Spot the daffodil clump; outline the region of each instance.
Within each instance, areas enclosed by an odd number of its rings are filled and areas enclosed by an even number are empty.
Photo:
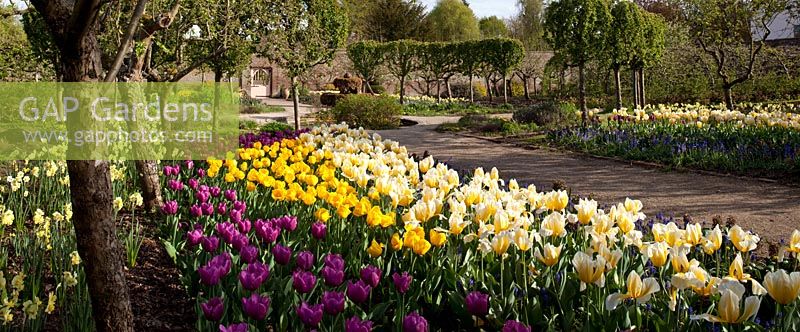
[[[796,179],[800,166],[800,118],[795,105],[751,105],[748,111],[729,111],[720,106],[707,106],[695,105],[673,106],[658,105],[632,110],[614,110],[612,115],[604,121],[596,121],[586,126],[556,130],[549,133],[548,140],[564,148],[598,155],[653,162],[673,167],[682,167],[755,176]]]
[[[3,164],[5,177],[0,179],[0,254],[0,331],[39,331],[45,328],[45,321],[54,319],[52,315],[57,315],[59,319],[54,325],[65,331],[82,330],[92,324],[91,310],[81,258],[77,250],[72,222],[73,212],[69,194],[69,180],[65,161],[17,161]],[[111,178],[115,193],[129,198],[131,209],[142,197],[134,192],[137,188],[129,173],[133,165],[121,162],[110,165]]]
[[[319,127],[292,139],[240,148],[238,160],[211,160],[170,166],[165,179],[164,235],[168,249],[186,274],[185,281],[198,300],[199,326],[205,329],[225,327],[264,329],[270,326],[280,329],[363,327],[409,331],[518,328],[568,330],[702,330],[712,328],[794,328],[798,320],[796,308],[800,281],[796,269],[800,247],[800,231],[777,257],[758,259],[754,254],[762,243],[758,235],[736,226],[676,222],[667,218],[645,216],[641,201],[629,199],[615,205],[602,205],[593,200],[573,197],[566,191],[539,191],[536,187],[503,180],[496,169],[460,173],[431,158],[413,159],[400,144],[344,126]]]

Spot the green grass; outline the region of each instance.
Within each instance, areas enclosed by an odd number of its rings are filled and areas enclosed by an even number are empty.
[[[439,104],[433,103],[416,102],[412,103],[409,103],[403,106],[403,115],[420,116],[460,115],[462,116],[469,115],[492,114],[512,113],[514,108],[510,105],[504,105],[500,107],[487,107],[475,104],[455,103],[443,103]]]

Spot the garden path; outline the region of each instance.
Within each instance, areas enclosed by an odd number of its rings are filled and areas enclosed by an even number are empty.
[[[549,189],[555,181],[562,181],[578,195],[583,197],[591,196],[602,205],[624,201],[626,197],[640,199],[644,205],[644,211],[649,217],[661,212],[668,216],[673,214],[679,221],[686,213],[696,221],[710,222],[714,216],[721,216],[723,221],[731,216],[743,228],[752,230],[772,241],[790,238],[792,230],[800,228],[800,188],[755,180],[701,174],[690,172],[667,171],[637,166],[622,162],[593,158],[577,154],[540,149],[528,149],[489,142],[481,139],[436,132],[434,124],[378,132],[385,138],[398,141],[412,153],[422,154],[426,151],[438,160],[446,163],[457,169],[470,170],[482,166],[486,171],[496,166],[504,178],[516,178],[522,186],[531,183],[542,189]]]
[[[284,122],[290,125],[294,126],[294,120],[293,105],[292,101],[278,98],[261,98],[262,101],[265,105],[285,108],[283,112],[275,112],[260,114],[240,114],[240,119],[256,121],[260,123],[276,121],[279,122]],[[300,103],[298,110],[301,121],[301,125],[304,121],[304,118],[314,112],[312,105],[309,105]]]

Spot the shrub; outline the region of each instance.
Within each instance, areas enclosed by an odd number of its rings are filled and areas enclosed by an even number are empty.
[[[469,83],[466,82],[462,83],[451,83],[451,93],[454,98],[469,98],[470,96]],[[482,84],[473,83],[473,89],[474,97],[477,99],[486,97],[486,89]]]
[[[510,95],[513,97],[524,97],[525,93],[524,92],[524,87],[522,82],[512,81],[510,81]]]
[[[400,120],[399,116],[402,111],[402,107],[397,103],[395,99],[388,96],[354,95],[346,95],[345,97],[337,101],[336,106],[329,110],[323,111],[319,114],[322,120],[333,122],[345,122],[354,127],[363,127],[367,129],[390,129],[400,127]]]
[[[575,106],[567,103],[562,104],[551,101],[547,101],[529,107],[520,109],[514,112],[513,117],[514,121],[524,124],[535,124],[538,126],[545,126],[549,127],[560,126],[567,126],[574,123],[578,120],[575,114]]]
[[[259,127],[259,131],[262,132],[282,132],[295,129],[292,126],[286,123],[280,122],[269,122]]]
[[[362,80],[356,77],[350,77],[346,76],[343,78],[336,78],[333,83],[336,89],[342,94],[355,94],[359,93],[362,85]]]
[[[345,97],[345,95],[337,93],[323,93],[320,97],[320,101],[321,105],[330,107],[334,107],[337,103],[338,101],[339,100]]]

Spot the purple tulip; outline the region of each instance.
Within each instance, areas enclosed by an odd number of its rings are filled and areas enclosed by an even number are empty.
[[[202,203],[203,203],[207,202],[210,197],[210,193],[208,191],[204,191],[200,190],[195,193],[195,198]]]
[[[224,193],[224,197],[228,200],[232,202],[237,200],[237,194],[235,190],[225,190]]]
[[[217,197],[221,194],[221,190],[220,188],[215,186],[216,187],[210,187],[209,189],[209,193],[210,193],[212,197]]]
[[[201,241],[204,235],[203,234],[203,230],[201,229],[194,229],[194,230],[187,232],[187,243],[190,247],[194,247],[198,245]]]
[[[476,316],[484,316],[488,314],[489,308],[489,295],[482,293],[478,291],[473,291],[468,294],[465,299],[466,308],[469,313]]]
[[[248,219],[243,219],[235,223],[237,227],[242,233],[249,233],[252,227],[252,222]]]
[[[196,190],[199,184],[199,183],[197,179],[192,178],[188,180],[188,185],[191,189]]]
[[[392,276],[393,283],[397,291],[402,294],[406,293],[409,289],[413,279],[411,275],[407,272],[403,272],[402,274],[395,272]]]
[[[190,215],[194,217],[201,217],[203,214],[202,208],[198,205],[192,205],[190,208]]]
[[[224,202],[219,202],[216,210],[218,214],[223,215],[227,212],[227,204]]]
[[[228,274],[230,271],[232,262],[230,254],[228,252],[224,252],[212,258],[208,263],[218,266],[224,274]]]
[[[278,219],[278,223],[281,228],[290,232],[294,231],[297,227],[297,217],[295,216],[283,216],[279,218]]]
[[[206,319],[210,321],[219,321],[223,315],[224,311],[224,305],[223,301],[220,297],[216,297],[209,300],[205,303],[200,304],[201,308]]]
[[[216,224],[215,229],[221,238],[227,243],[231,243],[233,239],[235,234],[239,233],[233,224],[229,222],[224,222]]]
[[[373,327],[373,322],[369,320],[361,320],[358,316],[354,316],[349,318],[345,321],[345,332],[371,332]]]
[[[291,248],[284,246],[280,244],[276,244],[271,251],[275,259],[276,263],[282,265],[286,265],[290,262],[292,254]]]
[[[298,252],[296,259],[296,263],[298,267],[304,270],[308,271],[312,269],[314,265],[314,254],[309,251],[303,251],[299,253]]]
[[[323,313],[323,304],[310,305],[306,302],[302,302],[300,306],[297,307],[296,312],[301,321],[306,325],[312,327],[317,327],[322,319]]]
[[[218,255],[213,258],[203,266],[197,269],[201,280],[204,285],[213,286],[219,283],[220,279],[221,278],[230,272],[231,262],[228,252]]]
[[[163,167],[163,173],[165,176],[169,176],[172,175],[172,166],[168,166],[168,165]]]
[[[259,219],[254,223],[256,235],[263,241],[267,243],[275,242],[280,234],[281,229],[273,222]]]
[[[242,211],[244,211],[246,208],[246,204],[242,201],[238,201],[238,200],[233,202],[233,210]]]
[[[231,209],[233,210],[229,211],[229,215],[232,221],[237,223],[241,221],[242,219],[242,214],[243,210]]]
[[[206,202],[200,204],[200,207],[204,215],[213,215],[215,210],[213,204]]]
[[[269,309],[270,303],[270,297],[256,293],[252,293],[249,298],[242,298],[242,307],[244,314],[253,319],[258,320],[263,320],[266,316]]]
[[[341,255],[337,254],[327,254],[324,259],[324,265],[328,267],[330,267],[336,270],[344,270],[345,264],[345,263]]]
[[[206,173],[205,169],[201,168],[198,168],[197,171],[197,176],[201,178],[204,177],[205,177]]]
[[[238,323],[236,324],[232,324],[226,327],[223,325],[219,325],[219,331],[222,332],[248,332],[249,330],[249,325],[246,323]]]
[[[201,244],[203,249],[207,252],[212,252],[216,251],[219,246],[219,240],[220,239],[215,236],[204,236],[200,241]]]
[[[261,263],[254,263],[248,265],[245,269],[240,272],[239,276],[239,280],[243,287],[248,290],[253,291],[259,288],[266,280],[269,276],[269,268],[265,265]]]
[[[324,223],[320,222],[315,222],[315,223],[311,225],[311,233],[312,237],[318,240],[322,240],[325,238],[327,231],[327,227]]]
[[[404,317],[403,322],[403,332],[428,332],[428,324],[427,320],[416,312],[412,312]]]
[[[306,271],[298,270],[293,273],[292,277],[293,281],[293,286],[295,290],[302,294],[309,293],[313,289],[316,284],[317,279],[312,272]]]
[[[184,160],[184,164],[187,169],[193,169],[194,165],[194,161],[190,160],[186,160],[185,162]]]
[[[184,188],[184,184],[183,183],[179,181],[174,179],[170,179],[169,181],[168,179],[167,187],[172,190],[175,191],[180,191]]]
[[[161,208],[161,210],[164,214],[169,215],[173,215],[177,213],[178,209],[178,205],[177,201],[172,200],[164,203],[164,204]]]
[[[247,245],[241,249],[239,253],[241,258],[244,262],[249,264],[253,263],[257,261],[259,257],[259,251],[258,247],[250,245]]]
[[[351,282],[353,281],[348,281],[347,290],[347,295],[353,302],[357,303],[361,303],[365,302],[368,298],[371,291],[371,287],[360,279],[355,283]]]
[[[522,323],[514,320],[507,320],[502,329],[502,332],[530,332],[532,331],[530,327],[525,324]]]
[[[369,264],[367,267],[363,268],[360,272],[360,276],[363,281],[368,284],[372,287],[377,287],[381,279],[382,271],[378,268]]]
[[[231,246],[238,251],[241,251],[241,249],[249,245],[249,239],[247,236],[236,231],[233,235],[233,236],[230,242]]]
[[[334,292],[324,291],[321,302],[323,303],[325,313],[331,315],[335,315],[340,313],[344,311],[345,307],[345,297],[344,293],[340,292]]]
[[[338,270],[329,266],[325,266],[321,271],[321,274],[324,280],[325,285],[333,287],[336,287],[342,284],[344,280],[344,270]]]

